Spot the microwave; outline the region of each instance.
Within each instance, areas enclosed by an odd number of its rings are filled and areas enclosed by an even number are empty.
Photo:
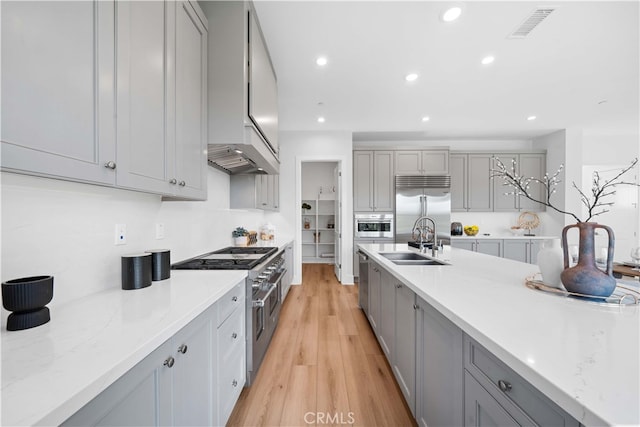
[[[355,214],[354,235],[355,238],[394,238],[394,233],[393,226],[394,220],[393,214]]]

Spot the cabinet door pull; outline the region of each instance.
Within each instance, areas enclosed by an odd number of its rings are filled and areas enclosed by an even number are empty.
[[[179,352],[183,354],[187,354],[186,353],[188,349],[188,346],[186,344],[182,344],[178,349],[178,353]]]
[[[183,180],[179,182],[179,185],[184,187],[185,185],[186,187],[186,182]]]
[[[163,365],[169,367],[167,368],[172,368],[175,362],[175,360],[174,358],[170,356],[164,361]]]
[[[499,380],[498,383],[498,385],[501,391],[506,392],[510,391],[512,389],[512,385],[508,382],[503,380]]]
[[[104,166],[109,169],[115,170],[116,168],[116,163],[113,161],[107,161]]]
[[[237,380],[234,379],[232,382],[232,386],[235,387],[237,387],[238,383]]]
[[[396,284],[396,288],[398,289],[402,288],[402,284]]]
[[[233,302],[237,302],[238,301],[238,297],[237,296],[233,296],[232,299]]]
[[[420,307],[416,304],[413,305],[414,310],[418,310]]]
[[[170,181],[169,179],[169,183],[173,185],[176,185],[177,183],[177,179],[173,178]]]
[[[233,332],[235,333],[232,333],[231,337],[233,338],[231,339],[237,339],[237,335],[238,337],[237,333]]]

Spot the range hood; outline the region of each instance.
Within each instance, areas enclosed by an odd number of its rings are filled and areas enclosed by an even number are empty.
[[[209,165],[229,174],[279,174],[279,162],[270,150],[258,135],[254,132],[249,132],[246,139],[249,143],[235,144],[208,144],[207,151],[208,163]]]

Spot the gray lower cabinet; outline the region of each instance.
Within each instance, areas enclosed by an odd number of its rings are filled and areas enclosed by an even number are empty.
[[[66,426],[153,426],[164,425],[187,426],[225,425],[245,382],[245,288],[242,280],[218,301],[197,317],[63,423]]]
[[[572,426],[577,427],[579,423],[562,409],[537,390],[492,354],[468,336],[464,337],[465,399],[465,425],[527,425],[550,426]]]
[[[495,256],[502,257],[503,251],[503,239],[475,239],[471,238],[462,240],[458,239],[452,240],[451,245],[454,247]]]
[[[212,332],[215,312],[213,306],[191,322],[66,421],[62,425],[75,426],[135,426],[158,425],[212,425],[213,401],[211,384],[213,383]]]
[[[522,426],[509,413],[506,409],[502,407],[492,395],[485,389],[480,384],[475,378],[465,371],[465,426],[481,427],[488,426],[497,427]]]
[[[415,294],[410,288],[399,282],[395,284],[395,315],[394,354],[391,364],[394,374],[406,401],[414,417],[416,416],[415,408],[416,402],[415,394],[416,380],[416,311]]]
[[[463,334],[461,329],[456,326],[421,298],[417,298],[417,332],[416,377],[416,420],[420,426],[463,426],[463,389],[464,385],[463,370]]]
[[[463,239],[452,239],[451,245],[456,248],[468,250],[528,263],[533,264],[537,264],[537,255],[540,250],[542,240],[538,239],[481,239],[465,238]]]
[[[233,408],[239,397],[245,383],[246,373],[245,307],[245,282],[240,282],[219,301],[218,320],[216,335],[216,369],[215,396],[216,408],[214,416],[215,425],[226,425]]]
[[[540,249],[540,240],[527,239],[507,240],[505,239],[503,243],[503,257],[506,258],[528,263],[535,264],[537,263],[537,255]]]
[[[369,294],[368,315],[369,323],[377,337],[381,313],[380,314],[381,306],[381,275],[382,269],[376,264],[370,261],[369,266],[369,290],[368,288]]]
[[[381,346],[386,356],[391,364],[393,360],[394,350],[395,320],[395,293],[397,281],[384,269],[381,269],[380,280],[380,319],[377,336]]]

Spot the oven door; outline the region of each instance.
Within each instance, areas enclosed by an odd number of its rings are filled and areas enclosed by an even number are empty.
[[[354,232],[356,238],[394,238],[393,227],[393,214],[357,214],[355,217]]]
[[[276,294],[277,288],[271,285],[268,290],[262,291],[258,293],[252,303],[252,325],[253,330],[252,343],[252,370],[256,374],[268,347],[272,333],[269,302],[272,296]]]

